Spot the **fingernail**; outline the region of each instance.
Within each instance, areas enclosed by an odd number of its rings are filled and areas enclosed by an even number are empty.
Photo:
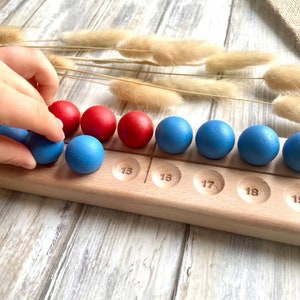
[[[56,118],[57,121],[59,125],[63,128],[63,122],[58,118]]]

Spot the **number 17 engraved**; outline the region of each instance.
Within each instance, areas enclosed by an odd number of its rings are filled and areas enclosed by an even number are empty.
[[[214,181],[210,180],[203,180],[202,182],[201,180],[202,186],[202,187],[206,188],[210,188],[209,189],[213,187],[215,183]]]

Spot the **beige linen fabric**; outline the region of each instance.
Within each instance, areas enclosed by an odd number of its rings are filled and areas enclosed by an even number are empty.
[[[285,24],[295,35],[298,42],[299,44],[300,42],[300,0],[267,0]]]

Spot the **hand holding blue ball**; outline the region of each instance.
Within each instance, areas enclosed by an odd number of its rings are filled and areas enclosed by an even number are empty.
[[[23,143],[24,143],[25,140],[28,134],[28,131],[25,129],[17,128],[5,125],[1,125],[0,128],[0,135],[3,135],[8,137],[18,142]]]
[[[29,132],[24,142],[32,154],[38,164],[50,164],[55,162],[59,157],[62,153],[64,149],[64,141],[58,142],[52,142],[47,139],[45,137],[33,132]]]
[[[277,156],[280,146],[279,139],[274,130],[267,126],[261,125],[256,125],[247,128],[241,134],[238,140],[237,147],[240,157],[247,163],[256,166],[263,166],[269,163]],[[225,122],[218,120],[210,120],[201,125],[197,131],[195,138],[195,143],[200,154],[209,159],[220,159],[226,156],[232,150],[235,143],[235,135],[233,129]],[[49,141],[46,137],[24,129],[16,128],[3,125],[0,128],[0,136],[13,140],[20,145],[23,143],[27,148],[27,152],[35,159],[34,164],[23,167],[32,168],[37,164],[50,164],[55,162],[60,156],[64,149],[64,141],[58,142]],[[104,150],[101,142],[96,138],[89,135],[81,135],[72,139],[66,148],[65,158],[68,165],[73,171],[82,174],[89,174],[98,170],[102,165],[104,158]],[[168,154],[181,154],[190,146],[193,136],[193,132],[189,123],[183,118],[176,116],[171,116],[162,120],[157,126],[155,132],[155,136],[157,145],[160,150]],[[296,133],[287,139],[284,145],[282,152],[283,160],[287,167],[300,173],[300,133]]]

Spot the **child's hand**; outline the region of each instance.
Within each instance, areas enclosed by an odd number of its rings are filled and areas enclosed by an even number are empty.
[[[59,84],[57,75],[54,69],[48,60],[40,51],[33,49],[18,47],[5,47],[0,49],[0,124],[31,130],[45,136],[54,143],[64,139],[64,134],[61,126],[55,116],[48,111],[48,106],[52,103]],[[11,164],[31,169],[36,166],[36,162],[27,148],[23,145],[13,141],[3,136],[0,136],[0,163]]]

